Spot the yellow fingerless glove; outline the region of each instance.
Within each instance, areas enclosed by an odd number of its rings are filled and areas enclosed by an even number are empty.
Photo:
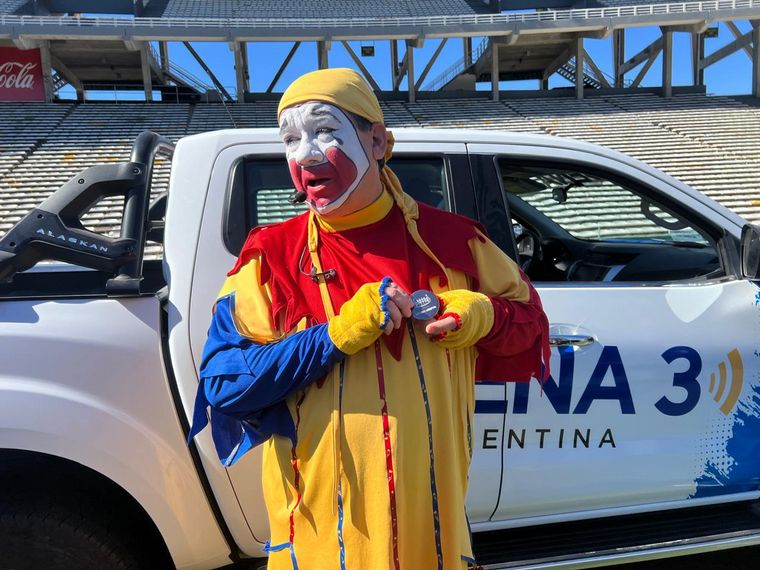
[[[472,346],[490,332],[494,322],[494,313],[493,306],[488,296],[480,293],[462,289],[443,292],[438,294],[442,304],[440,320],[448,316],[453,316],[457,322],[457,329],[448,332],[442,338],[434,339],[439,346],[455,349]]]
[[[388,298],[384,293],[385,289],[390,283],[390,279],[386,277],[382,282],[368,283],[359,288],[352,298],[345,302],[341,308],[340,313],[328,322],[328,335],[337,348],[345,354],[352,355],[374,343],[382,333],[390,317],[385,307]]]

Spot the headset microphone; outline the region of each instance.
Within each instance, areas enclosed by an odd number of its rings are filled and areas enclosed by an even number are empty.
[[[329,282],[333,280],[337,275],[336,269],[328,269],[323,272],[317,272],[313,266],[309,274],[309,275],[315,283],[319,283],[319,278],[322,277],[325,282]]]
[[[305,202],[308,194],[304,191],[296,191],[287,198],[288,202],[292,204],[299,204]]]

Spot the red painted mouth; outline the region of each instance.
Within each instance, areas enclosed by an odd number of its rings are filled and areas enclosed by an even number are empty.
[[[357,174],[356,166],[343,151],[335,147],[330,147],[326,152],[326,161],[317,165],[302,168],[295,160],[289,160],[289,169],[293,180],[298,190],[306,193],[309,202],[320,208],[328,205],[341,197],[354,181]]]

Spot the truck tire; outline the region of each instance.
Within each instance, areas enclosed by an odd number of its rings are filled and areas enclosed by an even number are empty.
[[[30,504],[13,503],[0,507],[0,570],[36,570],[42,568],[53,570],[74,570],[133,569],[146,568],[149,561],[140,561],[139,544],[130,549],[130,537],[118,532],[114,532],[104,520],[96,520],[75,508],[53,504],[46,504],[35,501]]]

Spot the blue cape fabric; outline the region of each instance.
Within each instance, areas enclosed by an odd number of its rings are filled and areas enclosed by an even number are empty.
[[[239,334],[234,323],[235,293],[231,292],[217,301],[204,350],[200,370],[200,379],[188,442],[208,424],[206,409],[211,406],[212,437],[220,460],[226,467],[234,464],[242,455],[275,434],[289,437],[295,443],[295,425],[285,400],[288,395],[325,376],[345,355],[339,351],[329,337],[326,323],[293,334],[278,342],[269,344],[259,344]]]

